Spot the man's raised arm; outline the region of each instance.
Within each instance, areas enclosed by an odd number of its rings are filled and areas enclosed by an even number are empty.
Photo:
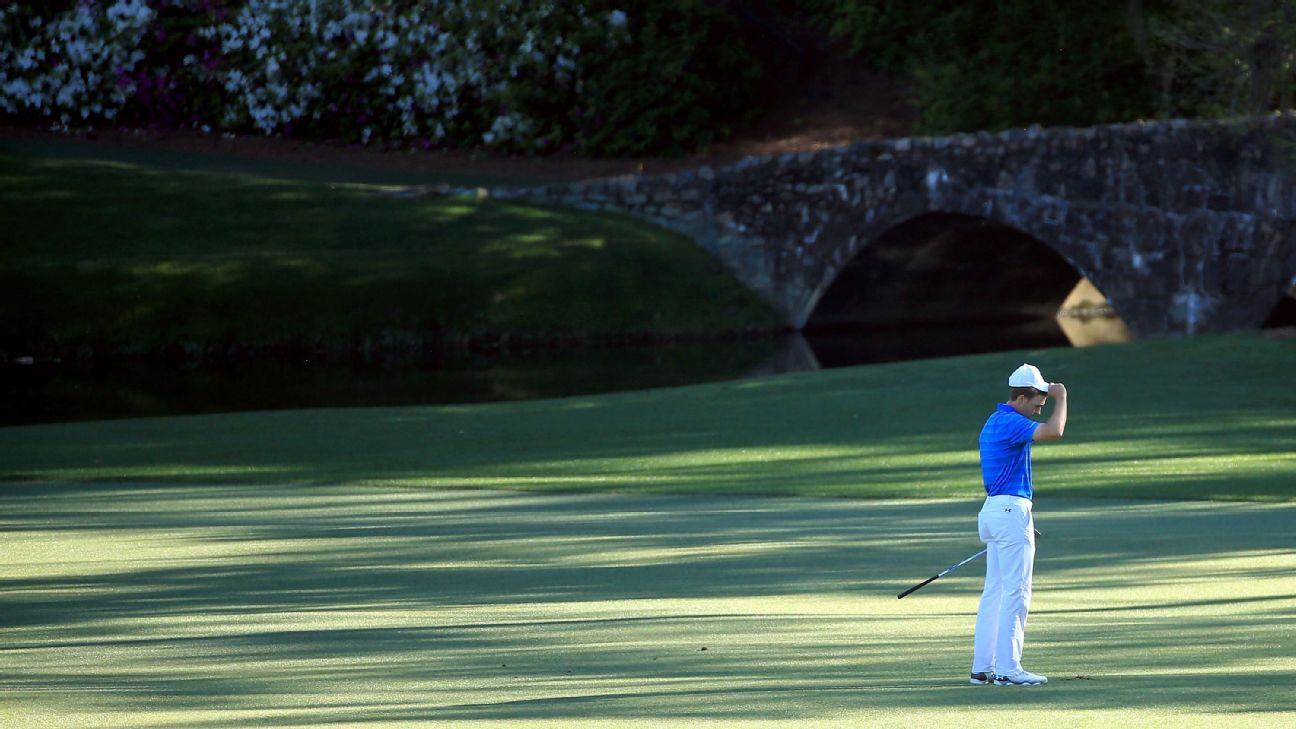
[[[1049,395],[1054,401],[1053,411],[1048,420],[1035,430],[1033,439],[1037,441],[1046,440],[1056,440],[1062,438],[1064,433],[1068,415],[1067,408],[1067,389],[1062,383],[1049,383]]]

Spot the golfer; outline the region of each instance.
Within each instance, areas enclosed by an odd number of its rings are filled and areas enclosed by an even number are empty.
[[[1047,683],[1047,678],[1025,670],[1021,662],[1031,596],[1035,546],[1031,449],[1032,442],[1061,439],[1067,420],[1067,389],[1060,383],[1046,383],[1037,367],[1025,363],[1009,376],[1009,401],[998,404],[979,434],[980,459],[987,496],[978,518],[979,537],[987,546],[987,572],[976,619],[971,684],[1036,685]],[[1036,422],[1049,396],[1054,400],[1053,412],[1045,423]]]

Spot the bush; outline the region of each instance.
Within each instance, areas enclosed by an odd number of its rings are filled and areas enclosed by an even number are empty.
[[[123,0],[104,6],[79,2],[42,16],[35,7],[5,1],[0,10],[0,108],[5,114],[37,116],[57,120],[62,124],[114,119],[136,91],[130,76],[145,55],[138,47],[151,26],[156,14],[141,0]],[[54,11],[55,3],[45,7]]]
[[[748,117],[757,93],[762,71],[739,37],[739,27],[728,14],[699,0],[666,0],[662,2],[638,4],[630,11],[628,25],[636,30],[621,48],[597,47],[574,116],[578,144],[582,150],[593,153],[632,155],[660,152],[671,154],[684,153],[729,135],[730,124]]]
[[[1154,116],[1156,111],[1151,77],[1131,24],[1130,4],[1123,0],[1107,0],[1085,4],[1047,0],[1036,3],[1002,3],[989,0],[926,3],[856,2],[849,0],[808,0],[809,12],[823,26],[848,43],[857,55],[881,68],[909,76],[914,81],[919,130],[937,135],[957,131],[991,130],[1032,125],[1087,125]]]
[[[0,112],[17,120],[68,127],[107,123],[272,134],[430,147],[481,146],[525,154],[571,148],[590,155],[688,151],[707,144],[748,106],[758,72],[741,42],[732,39],[725,15],[698,0],[653,0],[623,12],[604,0],[562,3],[527,0],[385,0],[173,0],[21,4],[0,0]]]

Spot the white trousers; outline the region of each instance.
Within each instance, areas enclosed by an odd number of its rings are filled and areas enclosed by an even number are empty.
[[[1035,544],[1031,500],[1010,495],[987,497],[978,517],[979,538],[987,545],[985,586],[980,600],[975,629],[972,671],[1008,675],[1022,670],[1021,661],[1031,598]]]

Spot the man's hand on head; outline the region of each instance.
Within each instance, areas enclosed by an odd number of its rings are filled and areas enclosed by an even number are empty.
[[[1068,416],[1067,393],[1065,385],[1061,383],[1050,383],[1048,396],[1054,398],[1053,411],[1048,420],[1035,430],[1034,440],[1039,441],[1056,440],[1062,438],[1064,434]]]

